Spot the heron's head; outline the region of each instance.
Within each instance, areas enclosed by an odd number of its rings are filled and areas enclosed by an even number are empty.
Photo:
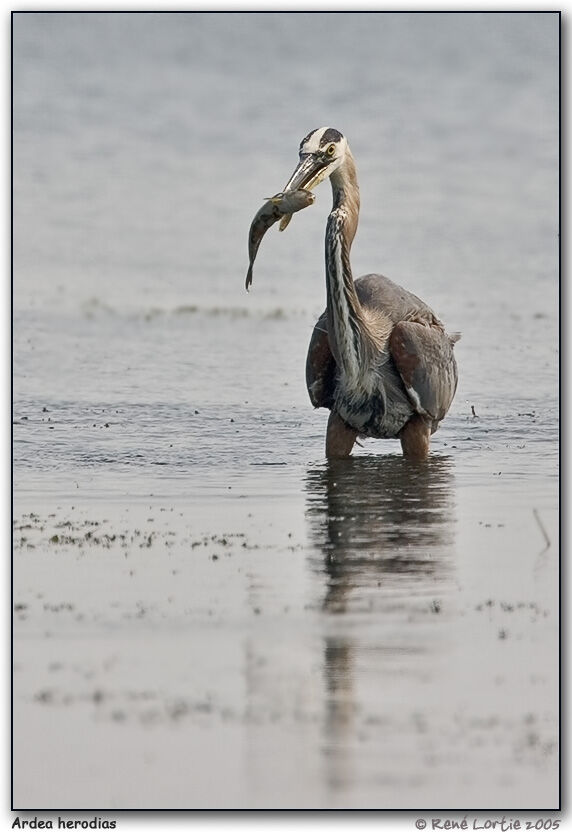
[[[344,135],[336,129],[329,127],[323,127],[312,131],[300,142],[299,162],[293,174],[286,185],[283,191],[294,191],[302,188],[310,190],[332,174],[344,161],[346,154],[349,150],[347,141]]]

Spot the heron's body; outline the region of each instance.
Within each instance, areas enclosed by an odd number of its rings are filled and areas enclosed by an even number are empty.
[[[416,296],[381,275],[369,274],[354,281],[355,293],[365,319],[369,321],[376,338],[365,372],[355,374],[336,361],[331,345],[335,344],[328,330],[328,310],[324,311],[315,326],[311,337],[306,364],[306,382],[312,405],[330,409],[359,435],[377,438],[397,438],[411,418],[418,414],[420,407],[426,414],[430,431],[434,432],[450,405],[449,393],[454,393],[456,382],[456,367],[451,342],[433,311]],[[422,366],[418,361],[422,348],[425,362]],[[409,356],[416,366],[407,369]]]
[[[334,128],[320,128],[307,135],[300,145],[300,162],[284,190],[311,189],[328,176],[332,185],[333,205],[326,224],[325,253],[327,306],[313,330],[307,358],[306,377],[309,395],[314,406],[329,408],[330,414],[326,438],[326,454],[330,457],[348,456],[358,435],[379,438],[399,438],[405,456],[424,459],[429,452],[429,438],[446,414],[454,397],[457,383],[457,369],[452,347],[458,336],[448,336],[436,315],[422,300],[381,275],[369,274],[354,281],[350,261],[350,250],[358,225],[360,200],[354,161],[345,137]]]

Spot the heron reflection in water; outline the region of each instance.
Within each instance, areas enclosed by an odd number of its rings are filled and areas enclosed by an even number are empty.
[[[334,616],[366,614],[366,619],[334,620],[324,639],[323,668],[326,694],[325,717],[325,767],[332,790],[356,779],[360,767],[353,758],[357,697],[355,685],[356,668],[380,671],[393,670],[405,654],[410,666],[426,665],[431,658],[431,633],[427,637],[427,647],[417,645],[424,630],[405,628],[412,613],[421,624],[435,617],[430,607],[450,592],[453,563],[455,509],[454,498],[454,458],[434,455],[428,462],[413,463],[399,455],[383,456],[383,467],[379,467],[379,457],[359,456],[308,469],[306,480],[307,523],[317,557],[310,557],[314,569],[325,585],[320,604],[324,612]],[[378,703],[375,724],[383,721],[383,702]],[[379,695],[383,693],[383,678],[379,679]]]
[[[459,334],[449,335],[432,309],[416,296],[380,274],[368,274],[354,281],[350,261],[350,251],[358,226],[360,202],[355,163],[346,137],[333,127],[323,127],[310,132],[300,144],[298,165],[284,189],[286,194],[305,189],[310,190],[329,177],[333,194],[333,205],[327,220],[325,242],[327,307],[316,323],[311,337],[306,364],[306,382],[312,405],[330,409],[326,438],[326,455],[330,458],[349,457],[357,437],[399,438],[404,456],[423,461],[429,453],[429,440],[450,407],[457,385],[457,367],[452,348]],[[291,215],[282,218],[281,229],[286,226]]]
[[[306,478],[307,514],[311,539],[322,557],[320,572],[326,573],[327,587],[324,609],[343,611],[348,605],[352,591],[363,591],[398,578],[414,580],[444,572],[448,564],[454,533],[453,469],[454,461],[451,457],[433,455],[429,462],[415,463],[396,455],[383,456],[383,467],[379,467],[380,457],[361,456],[310,469]]]

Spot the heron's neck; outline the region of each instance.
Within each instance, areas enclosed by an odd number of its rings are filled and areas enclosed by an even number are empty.
[[[359,191],[354,160],[348,148],[344,162],[331,176],[333,196],[333,206],[327,221],[325,243],[328,324],[330,340],[335,358],[345,376],[355,382],[362,376],[367,355],[367,328],[360,303],[355,290],[350,261],[350,250],[357,228],[359,213]]]
[[[360,203],[360,197],[355,162],[349,148],[347,147],[344,162],[330,177],[332,187],[333,199],[332,211],[338,208],[344,212],[346,224],[345,229],[348,253],[356,233],[359,219]]]

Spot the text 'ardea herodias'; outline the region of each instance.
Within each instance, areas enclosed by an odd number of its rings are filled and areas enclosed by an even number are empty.
[[[283,192],[311,189],[329,176],[332,185],[333,205],[327,220],[325,239],[327,306],[314,327],[307,356],[306,381],[312,405],[330,409],[326,438],[326,456],[331,457],[348,457],[358,436],[381,438],[399,438],[405,457],[421,460],[428,456],[430,436],[449,410],[457,385],[457,367],[452,348],[459,335],[447,335],[442,323],[430,308],[416,296],[379,274],[369,274],[353,280],[350,262],[350,249],[357,229],[360,203],[355,163],[346,139],[337,129],[323,127],[309,133],[300,144],[299,163]]]

